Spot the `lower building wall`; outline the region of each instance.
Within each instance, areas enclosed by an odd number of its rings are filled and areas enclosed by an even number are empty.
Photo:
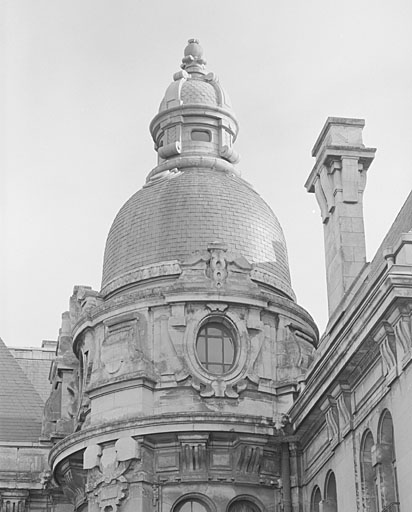
[[[393,384],[389,393],[383,402],[381,408],[386,407],[390,412],[393,418],[394,440],[396,460],[396,470],[400,507],[402,512],[412,510],[412,447],[412,405],[411,401],[412,387],[412,365],[409,365],[400,376]]]
[[[412,364],[390,382],[386,379],[380,379],[372,390],[355,404],[352,419],[352,429],[343,436],[340,432],[338,438],[328,437],[328,430],[325,423],[306,441],[302,454],[303,512],[311,512],[317,508],[311,503],[314,493],[318,486],[321,499],[319,507],[327,497],[328,476],[333,472],[336,480],[337,508],[328,509],[329,503],[323,510],[345,512],[369,510],[373,512],[392,506],[394,511],[408,511],[412,506],[412,442],[412,409],[410,399],[412,388]],[[368,470],[370,474],[370,484],[368,484]]]
[[[357,509],[356,469],[354,468],[353,456],[354,443],[352,434],[348,434],[346,438],[332,450],[330,446],[320,455],[324,460],[323,464],[309,480],[305,481],[305,474],[304,477],[304,487],[302,508],[303,512],[312,512],[311,505],[312,497],[316,488],[319,489],[322,504],[327,502],[327,487],[330,476],[333,473],[336,483],[337,507],[336,511],[344,511],[353,512]],[[330,512],[335,512],[332,508]]]

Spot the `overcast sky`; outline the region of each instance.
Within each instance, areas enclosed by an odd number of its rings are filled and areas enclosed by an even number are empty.
[[[310,151],[328,115],[365,118],[364,144],[379,148],[370,170],[364,199],[368,259],[371,259],[411,188],[412,98],[412,1],[333,1],[283,0],[232,1],[56,0],[11,0],[2,4],[2,49],[5,101],[5,145],[0,202],[2,214],[0,336],[10,346],[40,346],[42,339],[55,339],[74,284],[84,284],[100,290],[104,244],[110,225],[123,203],[140,187],[157,161],[148,128],[174,72],[178,71],[187,39],[199,37],[209,69],[217,74],[230,96],[241,127],[236,147],[242,157],[238,167],[274,210],[284,229],[288,247],[293,286],[299,303],[312,314],[321,331],[325,327],[327,306],[324,269],[323,230],[316,198],[302,187],[314,164]]]

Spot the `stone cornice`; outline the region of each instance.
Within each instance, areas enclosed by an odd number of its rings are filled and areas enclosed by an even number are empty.
[[[150,132],[153,133],[163,120],[175,116],[182,116],[199,115],[203,116],[207,115],[211,117],[216,117],[216,119],[225,118],[233,122],[236,128],[235,133],[239,130],[239,125],[237,120],[233,113],[226,108],[208,104],[196,103],[191,104],[180,105],[158,113],[152,120],[149,127]]]
[[[66,437],[52,448],[49,455],[49,461],[50,467],[55,468],[59,463],[70,455],[86,448],[91,443],[102,443],[114,440],[126,434],[131,437],[180,432],[234,432],[238,434],[247,434],[260,436],[264,435],[273,436],[280,435],[285,440],[284,432],[277,429],[277,425],[271,418],[259,416],[241,416],[230,414],[221,414],[217,416],[213,413],[177,413],[173,414],[165,414],[132,420],[125,420],[115,423],[111,422],[106,425],[98,425],[76,433]]]
[[[345,368],[358,351],[368,335],[376,326],[379,321],[391,308],[397,300],[407,298],[412,301],[412,274],[410,266],[394,265],[369,287],[353,299],[344,312],[340,322],[341,328],[335,333],[331,332],[326,349],[314,364],[308,376],[306,386],[290,411],[291,420],[297,428],[305,419],[329,387],[341,376]]]
[[[117,277],[108,282],[101,290],[101,294],[104,298],[114,291],[127,286],[128,285],[137,283],[155,278],[167,276],[176,276],[181,274],[181,268],[179,262],[175,260],[158,263],[142,267]]]

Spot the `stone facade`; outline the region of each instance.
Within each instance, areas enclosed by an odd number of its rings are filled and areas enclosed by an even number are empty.
[[[64,315],[50,372],[51,393],[45,405],[41,432],[29,448],[22,439],[2,439],[0,470],[1,512],[41,510],[91,512],[332,512],[341,511],[398,512],[412,506],[408,462],[412,448],[407,432],[411,419],[407,405],[412,354],[412,236],[412,196],[408,199],[371,264],[365,261],[362,195],[375,150],[362,145],[363,120],[329,118],[313,150],[317,162],[305,186],[319,201],[324,225],[330,321],[321,339],[310,315],[296,303],[290,280],[285,240],[278,219],[235,168],[240,156],[233,147],[239,127],[228,97],[215,74],[206,72],[202,50],[196,39],[188,42],[180,71],[175,74],[150,128],[159,162],[149,174],[145,186],[122,207],[113,224],[106,244],[101,291],[77,285]]]

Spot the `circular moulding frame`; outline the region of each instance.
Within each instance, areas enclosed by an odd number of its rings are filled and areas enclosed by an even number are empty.
[[[192,368],[194,376],[203,382],[209,384],[217,380],[222,380],[231,385],[239,380],[246,374],[248,357],[250,344],[249,337],[244,322],[236,315],[232,313],[213,312],[205,314],[202,311],[202,315],[197,315],[192,319],[188,323],[185,335],[184,345],[188,360]],[[234,362],[231,369],[227,372],[222,374],[217,374],[207,371],[200,362],[197,353],[196,347],[198,335],[201,329],[209,322],[218,323],[222,323],[233,335],[235,346],[235,355]]]

